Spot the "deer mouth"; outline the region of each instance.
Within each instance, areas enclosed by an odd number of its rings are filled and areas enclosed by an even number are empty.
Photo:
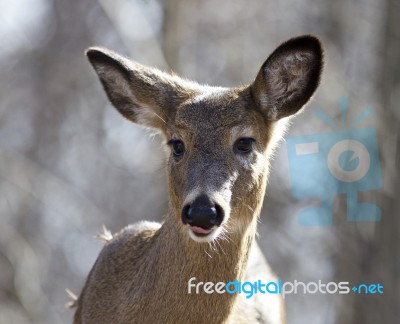
[[[189,226],[191,225],[187,226],[188,233],[190,238],[197,242],[202,243],[208,243],[212,241],[217,238],[220,232],[219,230],[219,226],[214,226],[210,228],[205,228],[198,226]]]
[[[206,236],[211,233],[214,229],[215,228],[211,228],[207,229],[197,226],[189,226],[189,228],[195,235],[202,236]]]

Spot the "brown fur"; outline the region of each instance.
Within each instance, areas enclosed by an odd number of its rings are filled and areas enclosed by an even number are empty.
[[[180,139],[185,145],[185,154],[179,159],[171,155],[168,161],[168,180],[170,196],[170,209],[163,225],[143,222],[127,227],[113,237],[107,234],[106,243],[90,273],[79,299],[73,323],[233,323],[250,322],[281,323],[285,322],[283,303],[278,295],[254,296],[248,300],[235,294],[188,294],[188,280],[195,276],[198,281],[225,282],[250,279],[276,280],[254,240],[257,220],[263,201],[269,169],[269,159],[280,135],[280,130],[288,117],[301,109],[317,88],[323,66],[321,45],[314,36],[304,36],[290,40],[279,47],[264,63],[255,81],[249,86],[231,89],[202,86],[136,63],[105,49],[94,48],[88,50],[87,55],[99,77],[110,100],[123,115],[132,121],[148,127],[159,129],[167,140]],[[218,236],[208,243],[197,242],[188,235],[188,229],[181,219],[182,207],[200,193],[208,193],[221,205],[226,214]],[[235,154],[232,148],[236,139],[250,136],[255,139],[253,151],[246,155]]]

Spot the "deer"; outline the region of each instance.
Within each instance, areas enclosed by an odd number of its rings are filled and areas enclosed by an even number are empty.
[[[103,235],[104,245],[88,276],[82,291],[75,303],[74,324],[110,323],[285,323],[285,309],[281,294],[254,294],[250,299],[239,293],[210,293],[203,289],[189,291],[188,286],[205,282],[219,283],[263,280],[276,282],[277,278],[267,262],[256,240],[257,224],[264,198],[270,169],[271,158],[291,119],[307,104],[319,85],[324,64],[322,44],[315,35],[303,35],[288,40],[276,48],[263,64],[253,82],[248,85],[232,88],[203,85],[160,70],[142,65],[110,50],[98,47],[88,48],[86,54],[100,81],[109,100],[122,116],[136,124],[158,131],[164,140],[166,151],[166,168],[169,197],[168,209],[162,223],[143,221],[130,225],[113,235],[109,232]]]

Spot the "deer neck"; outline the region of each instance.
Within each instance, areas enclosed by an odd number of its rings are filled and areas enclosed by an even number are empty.
[[[151,256],[148,260],[148,273],[154,272],[152,276],[153,288],[164,293],[158,302],[160,309],[174,309],[173,315],[165,314],[162,320],[167,323],[176,322],[176,318],[182,318],[201,319],[200,323],[224,323],[228,321],[236,304],[238,294],[220,294],[214,293],[206,294],[201,286],[198,294],[194,287],[189,294],[188,283],[192,277],[194,284],[210,282],[215,284],[219,282],[243,281],[250,249],[256,233],[256,217],[242,233],[231,233],[228,239],[210,243],[199,243],[192,240],[189,236],[186,229],[177,222],[177,217],[171,213],[166,219],[164,223],[154,238]]]

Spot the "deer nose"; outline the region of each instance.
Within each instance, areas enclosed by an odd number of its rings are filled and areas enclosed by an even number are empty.
[[[214,204],[209,197],[205,195],[202,195],[197,198],[190,204],[185,206],[182,212],[182,219],[183,223],[192,226],[200,227],[205,229],[209,229],[215,226],[219,226],[222,222],[224,217],[222,208],[218,204]]]

